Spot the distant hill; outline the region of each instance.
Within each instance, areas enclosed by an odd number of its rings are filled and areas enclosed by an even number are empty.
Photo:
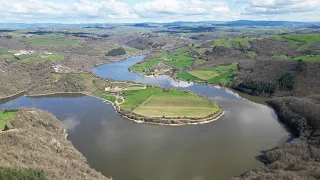
[[[176,22],[160,23],[151,22],[139,23],[125,23],[121,25],[126,25],[138,27],[148,27],[146,28],[154,27],[154,25],[173,26],[195,25],[208,24],[223,26],[317,26],[315,27],[320,26],[320,22],[304,22],[282,21],[261,21],[243,20],[240,20],[236,21],[200,21],[196,22],[188,21],[180,21]],[[34,23],[30,24],[22,23],[0,23],[0,28],[32,28],[55,27],[73,26],[78,27],[102,27],[107,24],[112,25],[110,24],[115,25],[119,23],[100,23],[72,24],[50,23]]]
[[[302,22],[284,21],[257,21],[243,20],[240,20],[236,21],[230,21],[222,23],[220,22],[218,22],[212,23],[216,25],[227,26],[308,26],[317,24],[319,25],[320,23],[318,22]]]

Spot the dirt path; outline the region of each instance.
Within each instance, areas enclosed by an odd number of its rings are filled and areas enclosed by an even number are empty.
[[[115,103],[118,105],[120,105],[124,103],[125,101],[125,100],[122,96],[118,96],[117,94]],[[118,99],[121,99],[123,101],[120,103],[118,103]]]
[[[130,90],[141,90],[146,89],[147,86],[145,85],[142,87],[132,87],[124,88],[123,91]]]

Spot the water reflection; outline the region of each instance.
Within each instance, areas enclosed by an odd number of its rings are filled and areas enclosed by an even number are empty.
[[[80,125],[79,117],[73,115],[61,120],[65,129],[68,131],[66,132],[70,132],[70,131],[74,132],[76,127],[79,125]]]

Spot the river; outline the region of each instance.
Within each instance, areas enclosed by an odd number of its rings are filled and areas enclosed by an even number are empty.
[[[160,86],[187,89],[214,100],[225,109],[225,115],[217,121],[202,125],[190,125],[178,127],[148,125],[135,123],[119,116],[110,104],[105,103],[101,100],[87,96],[64,94],[48,97],[32,98],[23,96],[18,98],[0,102],[0,108],[34,107],[52,112],[62,122],[68,133],[68,138],[73,144],[88,160],[89,165],[109,177],[113,177],[114,180],[181,180],[225,180],[249,170],[263,166],[257,157],[262,156],[262,151],[270,149],[286,141],[291,134],[278,121],[275,113],[270,107],[252,102],[225,88],[181,81],[176,81],[166,75],[155,78],[148,78],[128,71],[128,67],[142,60],[143,56],[139,56],[95,67],[92,71],[99,76],[119,80],[128,80],[141,83],[146,83]]]

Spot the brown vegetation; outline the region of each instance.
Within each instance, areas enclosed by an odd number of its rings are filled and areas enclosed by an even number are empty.
[[[248,60],[246,61],[240,61],[239,66],[239,72],[235,74],[235,79],[233,87],[238,90],[253,94],[260,95],[265,94],[262,92],[255,92],[243,86],[243,84],[249,81],[269,83],[273,84],[277,87],[272,95],[275,96],[289,96],[287,95],[302,97],[313,94],[320,94],[320,82],[318,78],[320,75],[320,63],[311,63],[300,61],[291,61],[269,60],[260,60],[254,61]],[[288,73],[294,74],[295,78],[295,86],[291,89],[281,88],[280,83],[281,78]]]
[[[275,54],[285,54],[292,55],[296,53],[295,48],[291,48],[280,40],[268,39],[255,39],[251,41],[251,51],[253,51],[257,53],[258,55],[263,56],[272,56]]]
[[[14,119],[10,122],[17,131],[11,131],[0,134],[1,143],[0,154],[0,163],[2,167],[13,168],[29,168],[37,170],[42,170],[48,179],[57,180],[66,179],[70,180],[89,179],[108,179],[100,173],[89,167],[86,160],[81,153],[76,150],[69,141],[65,139],[66,134],[60,122],[50,113],[34,109],[22,109],[12,118]]]

